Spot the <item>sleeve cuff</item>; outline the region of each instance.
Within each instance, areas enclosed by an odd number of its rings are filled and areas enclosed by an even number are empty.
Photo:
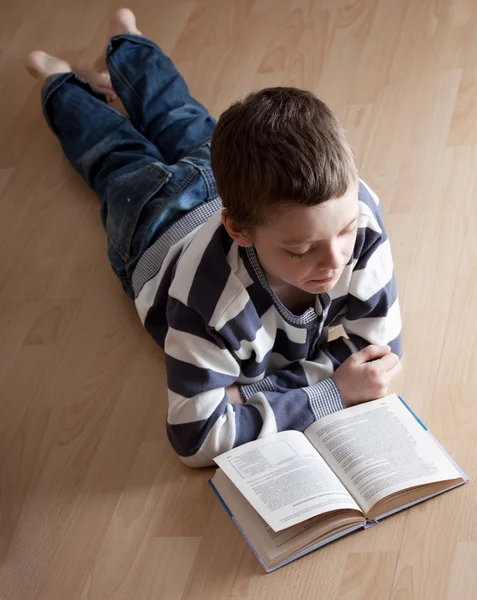
[[[309,399],[310,405],[316,419],[318,419],[343,409],[345,408],[342,397],[336,384],[333,379],[328,378],[314,385],[303,388]]]
[[[267,377],[255,383],[242,385],[239,386],[239,390],[243,398],[247,401],[254,395],[259,392],[274,391],[273,382]]]

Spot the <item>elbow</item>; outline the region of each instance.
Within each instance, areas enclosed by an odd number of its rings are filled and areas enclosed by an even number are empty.
[[[235,440],[235,428],[226,413],[213,415],[205,421],[201,420],[194,422],[175,424],[168,422],[166,426],[168,439],[173,449],[183,463],[191,468],[200,468],[213,466],[215,457],[233,448]]]
[[[167,423],[166,427],[168,439],[173,450],[184,464],[191,467],[196,468],[210,466],[214,463],[211,457],[205,457],[202,449],[203,445],[201,432],[196,430],[198,424],[193,423],[174,425]]]
[[[177,455],[182,462],[182,463],[188,467],[195,469],[205,468],[213,466],[216,466],[213,459],[207,456],[200,456],[200,452],[195,455],[191,456],[186,456],[188,457]]]

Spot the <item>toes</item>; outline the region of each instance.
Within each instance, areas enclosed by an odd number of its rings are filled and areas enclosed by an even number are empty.
[[[109,103],[113,102],[117,99],[117,95],[113,90],[109,89],[105,90],[99,90],[106,96],[107,100]]]
[[[117,95],[113,89],[110,76],[108,71],[104,71],[99,72],[92,69],[76,68],[76,73],[88,82],[92,87],[105,96],[110,103],[117,98]]]
[[[105,71],[99,72],[92,69],[88,69],[78,68],[76,71],[78,75],[87,81],[94,87],[98,89],[107,89],[112,91],[112,86],[110,77],[109,72]]]

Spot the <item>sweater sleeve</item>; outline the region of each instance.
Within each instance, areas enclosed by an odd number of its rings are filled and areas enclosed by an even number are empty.
[[[324,345],[322,349],[331,362],[335,371],[351,354],[371,344],[388,345],[398,357],[402,357],[401,319],[392,254],[389,240],[382,216],[377,196],[362,182],[360,188],[361,212],[359,228],[353,256],[352,271],[349,285],[346,295],[346,310],[339,320],[347,336],[341,337]]]
[[[273,373],[258,382],[239,386],[241,394],[246,401],[250,402],[257,394],[261,394],[266,398],[279,394],[284,394],[302,389],[308,397],[313,413],[313,421],[344,408],[343,402],[338,389],[331,376],[333,372],[333,366],[326,353],[321,348],[318,356],[313,360],[302,360],[294,362],[284,368]]]
[[[390,242],[382,218],[377,198],[365,185],[362,193],[367,195],[368,200],[363,217],[365,227],[360,228],[355,249],[354,263],[347,298],[347,312],[341,317],[341,322],[348,339],[341,338],[329,344],[327,352],[335,367],[339,366],[347,356],[371,344],[389,345],[394,353],[402,358],[401,318]]]
[[[293,388],[311,386],[314,391],[314,407],[316,419],[344,407],[331,375],[351,354],[371,344],[390,345],[392,352],[402,357],[401,330],[401,321],[391,249],[377,198],[366,185],[362,184],[359,196],[366,198],[366,203],[362,202],[362,214],[353,256],[352,269],[349,286],[346,293],[346,311],[339,320],[347,336],[323,343],[313,361],[301,361],[294,363],[283,369],[254,384],[241,386],[240,390],[243,397],[248,401],[256,392],[277,391],[284,392]]]
[[[167,432],[172,447],[186,464],[196,467],[212,465],[215,456],[232,448],[271,433],[284,430],[303,430],[319,417],[342,408],[341,398],[334,382],[328,378],[324,381],[319,381],[317,366],[297,364],[275,376],[274,385],[267,389],[267,382],[253,390],[249,385],[249,400],[243,405],[229,403],[225,388],[235,383],[241,371],[240,362],[228,348],[218,333],[210,328],[191,308],[171,298],[168,310],[169,329],[165,341],[166,366],[168,386],[168,400]],[[300,386],[292,385],[300,379],[304,382],[308,381],[305,369],[316,373],[310,385]]]

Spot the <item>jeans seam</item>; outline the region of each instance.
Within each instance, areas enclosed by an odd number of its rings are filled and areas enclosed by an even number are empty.
[[[131,92],[135,98],[137,102],[142,100],[140,96],[132,85],[124,76],[118,69],[115,65],[113,60],[111,56],[109,58],[108,65],[109,69],[114,72],[114,73],[121,81]],[[143,129],[141,126],[141,130]]]
[[[208,193],[208,196],[212,197],[213,196],[217,196],[217,190],[215,180],[211,175],[210,173],[210,169],[206,168],[205,168],[201,171],[204,177]]]

